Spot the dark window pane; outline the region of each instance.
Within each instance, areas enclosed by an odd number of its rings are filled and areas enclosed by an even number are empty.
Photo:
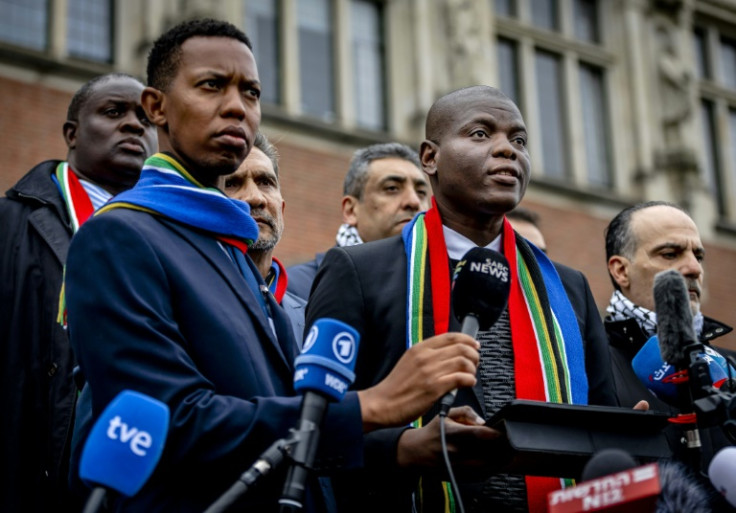
[[[494,8],[495,14],[502,16],[509,17],[516,17],[517,13],[516,0],[494,0]]]
[[[45,50],[47,46],[48,21],[48,8],[46,0],[0,0],[0,40],[13,44],[36,50]]]
[[[245,30],[253,46],[253,52],[256,59],[261,85],[261,102],[276,103],[280,102],[279,43],[279,14],[277,4],[279,0],[246,0],[245,19]]]
[[[611,178],[612,174],[610,157],[609,136],[606,95],[602,69],[581,63],[580,70],[581,103],[583,118],[583,127],[585,138],[586,163],[588,180],[591,185],[602,187],[611,187],[612,183]]]
[[[705,184],[711,194],[716,198],[719,212],[722,216],[725,212],[719,173],[720,167],[718,152],[718,146],[714,103],[706,100],[702,100],[701,105],[701,124],[703,128],[703,146],[705,158],[704,167],[704,175]]]
[[[695,56],[696,73],[698,78],[703,79],[712,79],[707,50],[705,30],[695,29],[693,36],[693,40]]]
[[[332,13],[329,0],[298,0],[299,49],[301,104],[303,112],[320,118],[328,122],[335,121],[333,82],[333,52]]]
[[[557,30],[559,26],[557,11],[557,0],[535,0],[530,3],[533,24],[537,27],[549,30]]]
[[[723,38],[721,42],[722,73],[724,85],[732,89],[736,89],[736,40]]]
[[[507,39],[499,38],[497,43],[498,61],[498,69],[500,89],[508,96],[521,108],[519,93],[518,52],[516,43]]]
[[[101,62],[112,62],[112,10],[110,1],[92,0],[68,0],[67,35],[67,48],[70,56]]]
[[[597,0],[575,0],[574,9],[575,35],[578,39],[592,43],[599,43],[601,40],[599,31],[598,4]]]
[[[550,177],[563,178],[568,176],[566,129],[563,111],[562,78],[561,62],[557,55],[541,51],[537,51],[535,62],[537,89],[537,96],[541,129],[543,167],[545,175]]]
[[[736,184],[736,109],[730,109],[729,114],[730,136],[729,147],[731,171],[731,177],[730,184]],[[736,187],[732,186],[730,197],[736,197]],[[735,205],[731,205],[732,210]],[[728,196],[725,193],[724,196]]]
[[[353,54],[354,80],[354,92],[357,124],[361,127],[376,130],[385,129],[385,90],[382,15],[382,11],[378,3],[362,0],[353,0],[351,7],[351,30]]]

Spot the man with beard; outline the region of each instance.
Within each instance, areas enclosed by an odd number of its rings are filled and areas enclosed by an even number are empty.
[[[287,290],[288,280],[286,270],[279,260],[273,257],[273,252],[281,237],[284,229],[284,221],[283,217],[285,206],[280,187],[278,160],[279,156],[277,150],[261,131],[256,134],[253,148],[235,173],[222,177],[221,189],[230,197],[248,203],[250,207],[251,216],[258,223],[259,232],[257,241],[248,249],[248,253],[278,304],[283,307],[291,323],[297,344],[302,345],[306,301]]]
[[[4,477],[0,486],[0,510],[5,512],[78,511],[80,507],[67,504],[67,477],[70,436],[77,390],[72,377],[75,360],[64,328],[57,320],[63,270],[71,237],[93,213],[114,195],[133,186],[139,177],[144,160],[156,150],[156,132],[142,110],[141,101],[142,84],[132,76],[115,73],[95,77],[82,86],[71,99],[62,132],[68,149],[66,161],[48,160],[37,165],[20,179],[0,201],[0,297],[1,383],[4,418],[0,428],[0,458]]]
[[[652,409],[669,411],[671,406],[651,394],[633,372],[631,361],[650,337],[656,333],[657,326],[653,290],[654,277],[658,272],[674,268],[686,279],[694,321],[694,329],[701,342],[708,344],[713,340],[732,331],[731,327],[703,315],[700,309],[705,253],[696,224],[684,210],[675,204],[662,201],[652,201],[634,205],[623,210],[612,219],[605,231],[606,256],[608,271],[615,289],[608,305],[604,324],[609,338],[617,397],[621,406],[632,406],[640,400],[648,400]],[[731,352],[719,349],[723,354]]]
[[[543,252],[516,235],[505,215],[519,204],[531,179],[526,126],[518,107],[497,88],[474,86],[453,91],[438,99],[429,110],[420,155],[423,171],[428,175],[434,195],[431,209],[419,215],[397,236],[348,248],[336,247],[328,252],[314,284],[307,309],[307,329],[320,317],[334,317],[356,328],[362,337],[356,368],[356,387],[361,388],[381,380],[408,350],[424,345],[426,336],[460,329],[460,323],[453,314],[450,296],[453,265],[472,248],[483,247],[503,253],[509,263],[511,289],[507,307],[490,330],[477,333],[481,345],[477,387],[458,390],[455,403],[466,407],[450,410],[447,423],[447,439],[453,465],[467,479],[459,479],[462,498],[469,511],[544,511],[549,491],[562,487],[559,479],[500,474],[485,480],[477,467],[492,458],[495,431],[485,427],[477,411],[488,418],[514,398],[578,404],[615,405],[605,333],[586,278],[580,272],[550,261]],[[338,503],[347,512],[449,511],[454,502],[449,484],[440,482],[444,467],[440,449],[438,416],[431,410],[415,421],[413,429],[405,427],[371,433],[366,444],[366,470],[342,473],[333,480]]]

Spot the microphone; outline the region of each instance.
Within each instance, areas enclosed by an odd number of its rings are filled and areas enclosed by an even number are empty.
[[[714,456],[709,465],[708,472],[708,476],[713,486],[731,506],[736,507],[736,447],[724,447]]]
[[[660,344],[658,336],[654,334],[641,348],[631,361],[632,368],[639,379],[655,396],[669,403],[674,405],[678,398],[678,376],[674,365],[662,360],[660,349]],[[715,388],[727,387],[726,392],[730,383],[728,378],[729,366],[733,375],[733,369],[722,355],[710,347],[704,346],[704,351],[698,354],[699,360],[707,363],[710,376]]]
[[[469,250],[456,265],[454,272],[451,298],[455,316],[461,323],[461,332],[476,338],[478,331],[487,331],[498,319],[506,307],[510,290],[510,272],[507,259],[501,253],[482,247],[476,247]],[[446,415],[455,400],[457,388],[443,396],[441,403],[441,414]]]
[[[580,513],[584,512],[631,513],[678,513],[685,512],[692,513],[711,512],[711,493],[691,470],[683,464],[673,461],[662,461],[639,466],[634,458],[624,451],[616,449],[606,449],[593,455],[583,470],[583,480],[573,487],[551,492],[548,496],[548,513]]]
[[[690,305],[688,289],[683,276],[677,271],[671,269],[657,273],[654,278],[653,292],[661,357],[663,361],[673,364],[679,370],[687,368],[689,364],[689,356],[686,352],[687,346],[698,343],[693,326],[693,318]]]
[[[84,513],[91,513],[99,510],[109,489],[128,497],[135,495],[150,477],[162,454],[169,424],[169,410],[166,404],[141,393],[130,390],[124,390],[115,397],[104,410],[90,431],[81,455],[80,464],[80,476],[84,483],[94,488],[85,506]]]
[[[315,460],[320,435],[320,431],[329,401],[341,401],[355,377],[354,370],[356,361],[360,336],[358,332],[350,326],[338,320],[326,318],[316,320],[307,335],[301,354],[295,359],[295,370],[294,385],[295,390],[304,394],[299,421],[296,430],[291,430],[297,437],[291,453],[293,462],[289,469],[279,503],[282,511],[299,511],[303,509],[303,501],[308,473]]]

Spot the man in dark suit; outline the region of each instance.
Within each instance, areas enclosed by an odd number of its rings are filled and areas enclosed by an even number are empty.
[[[142,105],[158,132],[161,151],[147,160],[137,185],[111,202],[79,231],[70,248],[65,282],[70,338],[86,383],[80,397],[74,440],[71,477],[77,489],[83,488],[78,478],[79,457],[89,429],[112,399],[124,389],[138,390],[167,404],[171,414],[165,448],[157,468],[147,484],[133,497],[113,497],[110,511],[143,511],[202,512],[232,485],[273,442],[286,436],[298,420],[301,400],[293,394],[293,362],[297,347],[287,320],[270,295],[261,293],[265,284],[245,249],[258,238],[258,227],[246,203],[230,199],[216,187],[220,177],[236,170],[252,147],[260,120],[260,82],[249,39],[233,25],[215,20],[196,20],[179,24],[156,40],[148,59],[148,87],[143,91]],[[329,406],[323,430],[321,456],[335,468],[361,465],[363,431],[402,424],[455,386],[473,386],[478,346],[469,336],[435,336],[426,350],[408,352],[385,382],[346,396],[343,401]],[[244,498],[247,511],[275,511],[284,473],[282,468]],[[308,494],[306,511],[324,511],[319,493]]]
[[[400,236],[348,248],[330,249],[317,276],[307,310],[307,329],[319,317],[335,317],[355,327],[362,336],[356,370],[356,387],[362,388],[383,378],[408,348],[421,347],[424,336],[460,329],[450,306],[451,265],[476,245],[503,252],[509,262],[512,276],[509,306],[489,332],[480,332],[481,359],[476,387],[458,391],[456,403],[472,407],[449,415],[447,435],[455,466],[467,469],[495,456],[492,449],[494,431],[479,425],[477,411],[487,418],[510,399],[517,398],[586,404],[615,404],[605,333],[585,277],[579,272],[549,261],[542,252],[515,234],[504,215],[521,201],[531,176],[525,124],[515,103],[492,87],[478,86],[453,91],[439,99],[429,111],[420,157],[434,193],[433,207],[425,214],[419,214]],[[346,511],[411,512],[412,492],[415,507],[423,511],[443,510],[450,503],[448,487],[433,489],[430,482],[441,473],[437,417],[428,414],[411,429],[407,426],[369,434],[366,443],[366,472],[343,473],[335,485],[339,505]],[[464,478],[462,496],[471,511],[540,511],[546,507],[546,491],[562,487],[559,480],[500,475],[487,480]],[[557,354],[548,353],[548,347],[560,348]],[[422,476],[420,488],[416,489],[418,476]]]

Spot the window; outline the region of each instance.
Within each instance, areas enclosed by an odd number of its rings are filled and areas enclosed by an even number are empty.
[[[565,178],[569,172],[567,157],[568,148],[565,134],[566,130],[563,108],[564,103],[561,62],[559,55],[543,51],[537,51],[535,59],[536,82],[541,85],[537,88],[537,101],[540,123],[537,131],[541,135],[543,168],[546,176],[558,178]]]
[[[533,25],[539,28],[553,31],[558,30],[559,26],[557,0],[534,0],[530,7]]]
[[[587,64],[580,64],[580,80],[581,102],[583,125],[583,131],[585,135],[586,169],[589,182],[593,186],[608,187],[612,186],[612,171],[610,163],[609,146],[610,134],[608,130],[607,107],[603,69]]]
[[[720,214],[724,214],[724,206],[721,195],[719,192],[721,190],[718,170],[720,161],[718,151],[716,124],[715,106],[712,101],[703,100],[701,103],[701,124],[703,132],[704,150],[704,177],[706,186],[711,194],[717,198],[718,209]]]
[[[280,47],[279,40],[279,27],[280,19],[278,9],[277,0],[246,0],[245,9],[245,31],[251,41],[258,68],[261,85],[261,102],[279,103],[281,87],[279,68],[280,61],[279,56]]]
[[[0,0],[0,38],[3,41],[35,50],[43,51],[47,49],[48,35],[48,8],[46,0]]]
[[[592,43],[599,43],[600,39],[597,4],[596,0],[575,0],[574,5],[574,17],[575,35],[577,39]]]
[[[498,72],[501,92],[503,92],[516,103],[519,108],[523,111],[520,99],[518,77],[519,77],[518,64],[518,53],[516,43],[512,40],[503,38],[499,38],[497,44],[498,66]]]
[[[696,29],[694,32],[694,38],[693,38],[695,62],[696,67],[695,69],[697,78],[704,79],[708,79],[712,78],[712,74],[710,68],[708,60],[708,55],[706,49],[705,31],[701,29]]]
[[[736,90],[736,40],[727,38],[721,38],[721,61],[722,71],[721,75],[723,84],[730,89]]]
[[[112,30],[111,2],[96,0],[68,0],[67,33],[67,50],[70,56],[98,62],[112,62],[112,46],[111,42]]]
[[[516,0],[494,0],[494,10],[496,14],[501,16],[508,17],[516,17],[517,13],[516,4]]]
[[[353,57],[354,94],[357,125],[363,128],[378,130],[385,128],[384,69],[384,51],[383,44],[382,11],[377,3],[364,0],[353,0],[351,7],[351,30]]]
[[[333,16],[330,0],[298,0],[297,16],[298,26],[299,60],[300,78],[301,106],[304,113],[317,117],[327,122],[332,122],[336,119],[335,106],[333,60]]]

